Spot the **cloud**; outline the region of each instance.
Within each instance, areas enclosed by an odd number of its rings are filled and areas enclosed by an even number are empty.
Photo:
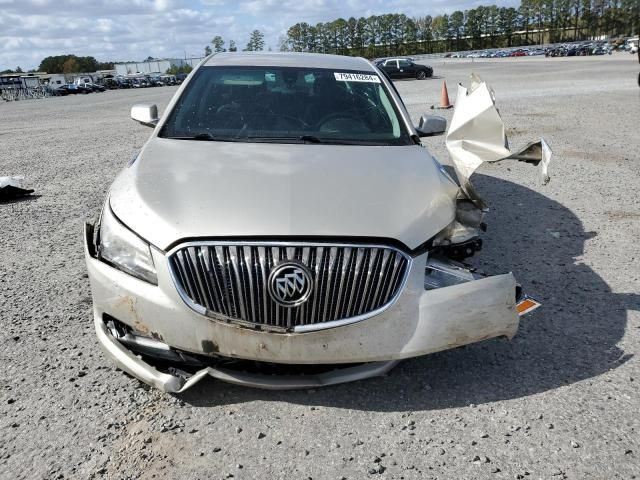
[[[313,24],[332,20],[338,17],[348,18],[395,12],[414,16],[429,14],[433,15],[472,7],[484,2],[477,0],[433,0],[427,5],[419,0],[248,0],[242,1],[220,0],[0,0],[0,70],[20,66],[24,68],[36,68],[45,56],[72,53],[82,56],[91,55],[102,61],[112,60],[119,61],[142,59],[148,56],[167,57],[201,56],[207,43],[216,35],[221,35],[227,42],[232,38],[240,48],[244,47],[252,30],[257,28],[264,32],[267,45],[277,50],[278,39],[293,24],[303,21]],[[514,5],[516,0],[503,0],[501,4]]]

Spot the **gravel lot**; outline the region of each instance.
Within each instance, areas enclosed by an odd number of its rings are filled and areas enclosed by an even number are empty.
[[[540,186],[535,168],[514,163],[482,167],[474,182],[492,207],[481,260],[487,270],[513,270],[526,289],[545,304],[524,320],[514,340],[497,339],[405,362],[385,377],[314,391],[274,392],[246,389],[207,379],[183,396],[172,396],[150,389],[114,368],[102,355],[93,332],[90,292],[82,254],[81,225],[98,212],[108,187],[151,132],[128,119],[130,104],[152,100],[164,108],[175,89],[169,87],[0,104],[0,175],[25,175],[38,194],[30,200],[0,205],[0,357],[2,363],[0,405],[0,477],[9,479],[94,478],[215,478],[358,479],[362,478],[627,479],[640,477],[640,294],[640,200],[640,161],[638,63],[632,55],[618,54],[604,58],[457,60],[433,63],[437,79],[396,83],[411,112],[416,117],[438,100],[442,77],[446,79],[453,102],[456,84],[475,71],[493,86],[513,147],[544,134],[554,151],[551,184]],[[427,140],[440,159],[445,159],[443,136]]]

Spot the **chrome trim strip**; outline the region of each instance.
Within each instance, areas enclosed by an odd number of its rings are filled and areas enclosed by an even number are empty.
[[[192,241],[179,244],[166,253],[166,259],[170,276],[179,295],[188,307],[200,314],[218,321],[276,333],[306,333],[334,328],[357,323],[382,313],[395,304],[397,300],[405,288],[413,265],[413,257],[395,247],[383,244],[301,242],[265,241],[204,241]],[[213,311],[193,301],[182,286],[171,263],[171,259],[178,251],[194,247],[212,247],[219,261],[226,262],[224,258],[220,260],[220,251],[222,246],[227,247],[265,247],[265,251],[272,250],[274,263],[279,256],[278,248],[296,247],[303,248],[315,247],[319,252],[315,262],[315,267],[307,267],[317,271],[322,269],[321,263],[323,259],[325,248],[350,248],[352,258],[354,250],[358,252],[358,262],[356,262],[356,269],[362,268],[362,263],[366,254],[362,249],[369,249],[370,256],[377,255],[378,249],[386,249],[397,253],[407,262],[404,277],[400,281],[394,296],[384,305],[372,311],[360,314],[361,309],[365,307],[365,295],[360,300],[360,304],[354,307],[350,297],[345,314],[350,316],[337,320],[300,325],[289,328],[268,324],[265,319],[260,323],[249,322],[230,316],[234,313],[227,311],[228,315]],[[398,257],[396,257],[387,289],[391,290],[398,279],[400,263]],[[358,283],[362,274],[368,275],[365,281],[369,281],[370,272],[354,272],[354,278],[352,282],[351,297],[358,288]],[[276,306],[276,318],[287,311],[285,307]],[[322,299],[317,297],[318,309],[322,310]],[[226,289],[222,286],[226,298],[228,296]],[[270,262],[266,258],[266,268]],[[266,303],[266,290],[263,299]],[[317,306],[314,301],[313,310]],[[381,269],[380,276],[385,272]],[[234,297],[236,292],[231,292]]]

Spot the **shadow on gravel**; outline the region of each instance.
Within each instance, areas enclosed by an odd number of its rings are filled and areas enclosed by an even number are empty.
[[[489,230],[485,236],[485,249],[479,256],[477,264],[490,274],[511,269],[527,291],[544,303],[540,309],[522,319],[519,332],[513,340],[498,339],[405,361],[385,377],[311,391],[272,392],[238,387],[207,379],[179,397],[185,402],[202,407],[259,400],[376,411],[430,410],[484,403],[528,396],[597,376],[622,364],[630,358],[616,346],[624,334],[628,309],[638,309],[640,295],[613,294],[603,280],[588,266],[575,260],[583,254],[586,241],[594,236],[596,232],[585,232],[580,221],[571,211],[545,196],[513,183],[477,174],[473,182],[492,207],[488,219]]]
[[[29,194],[24,196],[14,198],[4,199],[0,199],[0,205],[4,205],[9,204],[27,202],[34,201],[41,197],[42,195],[33,194]]]

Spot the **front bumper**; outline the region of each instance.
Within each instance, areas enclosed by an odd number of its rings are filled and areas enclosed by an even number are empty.
[[[163,253],[152,248],[158,279],[158,286],[141,281],[94,258],[89,252],[88,235],[85,231],[85,254],[93,298],[94,319],[99,342],[119,367],[143,381],[169,392],[182,391],[207,375],[235,383],[266,388],[305,388],[349,381],[385,373],[399,360],[444,350],[498,336],[512,337],[517,331],[519,320],[515,299],[516,281],[511,273],[484,278],[453,286],[426,291],[424,285],[426,254],[414,259],[406,286],[395,303],[382,313],[361,322],[340,327],[306,333],[277,333],[254,330],[210,319],[191,310],[180,297],[170,277],[167,260]],[[342,364],[364,364],[315,375],[300,377],[291,376],[276,378],[240,373],[221,368],[207,367],[188,378],[161,372],[136,356],[112,335],[104,322],[109,316],[130,327],[132,331],[183,352],[214,357],[252,360],[277,364],[313,365]]]

